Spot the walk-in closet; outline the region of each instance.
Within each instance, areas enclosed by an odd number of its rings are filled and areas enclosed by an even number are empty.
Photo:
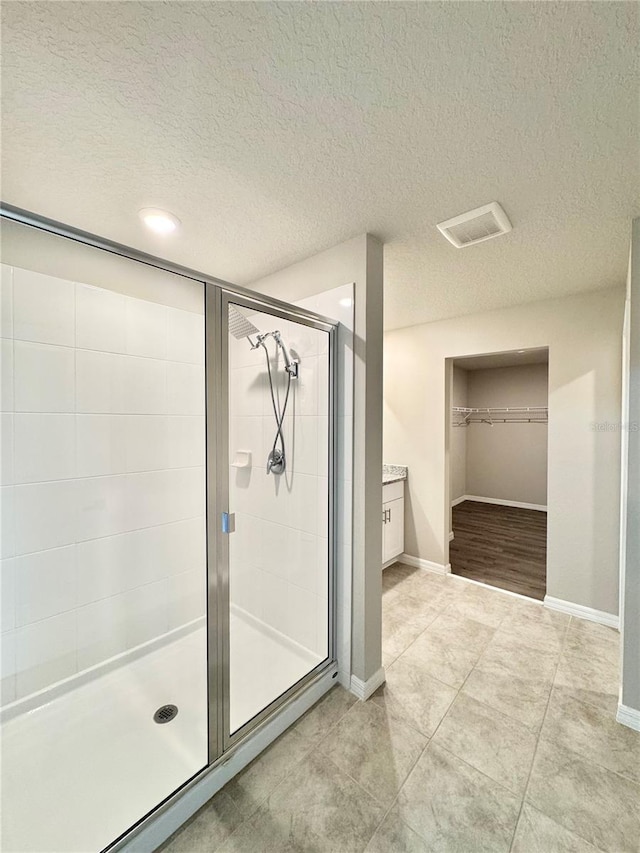
[[[449,556],[452,574],[542,600],[546,591],[548,368],[548,349],[536,349],[454,359],[451,366],[450,457],[450,492],[451,504]]]

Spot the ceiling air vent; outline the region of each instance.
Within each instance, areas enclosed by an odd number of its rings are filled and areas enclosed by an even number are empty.
[[[443,222],[437,224],[438,230],[457,248],[473,245],[506,233],[513,229],[503,209],[497,202],[493,202]]]

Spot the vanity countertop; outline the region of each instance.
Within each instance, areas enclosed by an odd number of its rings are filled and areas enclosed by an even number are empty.
[[[383,465],[382,479],[383,485],[407,479],[408,474],[408,470],[407,466],[384,464]]]

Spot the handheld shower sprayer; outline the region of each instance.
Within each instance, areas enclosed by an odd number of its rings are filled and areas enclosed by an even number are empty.
[[[229,311],[228,324],[229,332],[237,339],[247,338],[252,350],[262,347],[265,353],[272,404],[276,423],[276,433],[273,445],[267,459],[267,473],[282,474],[286,468],[285,443],[282,429],[291,387],[291,379],[298,379],[299,359],[292,356],[279,331],[261,333],[235,306],[229,305]],[[265,341],[270,337],[276,342],[276,348],[282,352],[285,370],[287,374],[287,385],[284,403],[281,409],[276,398],[269,354]],[[252,334],[256,338],[255,343],[251,338]]]

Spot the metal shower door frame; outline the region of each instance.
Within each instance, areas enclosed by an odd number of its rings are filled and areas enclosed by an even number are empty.
[[[217,614],[217,631],[209,627],[209,689],[217,691],[218,703],[213,712],[214,698],[210,693],[210,749],[221,750],[215,756],[210,752],[210,761],[223,755],[297,694],[307,684],[335,664],[336,656],[335,580],[336,552],[335,520],[336,504],[336,460],[335,445],[337,408],[335,391],[337,371],[336,345],[337,337],[337,324],[301,309],[272,302],[268,297],[243,295],[214,285],[206,285],[205,306],[207,330],[207,446],[215,449],[216,460],[207,459],[208,517],[209,612]],[[329,553],[328,638],[328,653],[326,658],[235,732],[230,731],[230,585],[229,534],[222,532],[222,514],[229,512],[229,338],[228,317],[230,304],[327,332],[329,345],[328,400],[328,528],[327,533]]]

